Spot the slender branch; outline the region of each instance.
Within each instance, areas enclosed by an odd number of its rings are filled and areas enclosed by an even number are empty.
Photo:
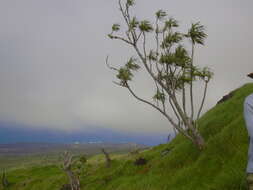
[[[129,7],[130,6],[126,5],[126,15],[128,22],[128,26],[130,30],[130,24],[129,24],[131,20],[131,18],[129,12]],[[137,39],[137,36],[133,29],[131,29],[130,32],[131,32],[134,43],[136,43]]]
[[[138,41],[140,37],[143,32],[140,32],[136,40],[136,44],[137,42]]]
[[[155,37],[156,41],[156,56],[160,55],[159,54],[159,46],[160,48],[159,43],[159,33],[158,32],[159,28],[158,23],[158,19],[156,19],[156,31],[155,29],[156,33]],[[158,59],[156,59],[155,66],[156,64],[156,68],[158,72],[158,73],[162,71],[159,69],[158,63]]]
[[[166,109],[165,100],[165,98],[163,102],[162,100],[163,109],[166,114]],[[165,94],[164,91],[163,87],[162,89],[162,93]]]
[[[133,96],[138,100],[151,106],[157,110],[164,115],[167,119],[173,126],[174,127],[179,131],[186,137],[192,140],[193,140],[191,136],[189,135],[181,128],[174,122],[172,118],[167,115],[164,111],[152,103],[148,101],[137,96],[130,87],[128,83],[126,81],[126,87]]]
[[[109,56],[107,56],[106,59],[106,64],[108,68],[112,70],[119,71],[117,68],[110,66],[108,60],[109,60]]]
[[[122,37],[118,36],[117,36],[110,34],[110,38],[124,41],[125,42],[128,44],[132,45],[134,44],[130,41]]]
[[[151,72],[146,62],[146,60],[140,52],[137,46],[135,44],[134,47],[138,55],[141,59],[146,69],[153,79],[155,81],[157,81],[160,86],[165,90],[168,95],[168,96],[172,96],[172,93],[169,88],[165,88],[167,87],[162,83],[162,81],[157,79],[153,72]],[[188,125],[188,121],[186,116],[184,114],[176,99],[174,95],[173,94],[172,100],[175,106],[185,125]]]
[[[173,111],[175,114],[179,122],[181,120],[178,114],[176,108],[175,110],[175,106],[174,106],[172,101],[170,97],[169,98],[169,102],[173,110]]]
[[[193,122],[194,112],[194,107],[193,92],[193,67],[194,51],[194,44],[192,41],[192,48],[191,63],[191,73],[190,71],[191,75],[190,88],[190,93],[191,109],[191,119]]]
[[[125,10],[124,12],[123,6],[122,8],[121,0],[118,1],[118,2],[120,9],[120,11],[124,19],[126,24],[127,24],[129,30],[130,28],[129,21],[128,20],[128,16],[125,14],[127,14]],[[132,41],[130,37],[129,33],[126,33],[127,37],[128,37],[129,41]],[[134,38],[133,39],[133,43],[135,43]]]
[[[143,51],[145,59],[147,60],[146,46],[146,36],[144,31],[143,34]]]
[[[127,35],[128,38],[131,42],[133,39],[133,44],[136,44],[136,38],[137,40],[136,33],[131,29],[130,28],[130,24],[131,18],[129,12],[129,8],[127,4],[124,12],[124,10],[121,3],[121,0],[118,1],[120,9],[120,10],[122,14],[123,18],[124,16],[125,23],[126,23],[128,27],[128,31],[130,31],[130,32],[132,36],[132,40],[131,39],[129,33]]]
[[[183,81],[182,92],[182,100],[183,110],[185,114],[187,114],[186,111],[186,95],[185,88],[185,84]],[[185,76],[185,67],[183,70],[183,76]]]
[[[179,104],[177,98],[176,100],[175,91],[173,95],[172,93],[171,96],[170,95],[172,101],[174,104],[178,112],[178,113],[180,116],[185,126],[190,126],[189,123],[187,116],[188,115],[185,115]]]
[[[202,100],[201,105],[198,112],[197,119],[198,120],[200,116],[201,112],[202,111],[205,99],[206,98],[207,90],[208,81],[205,81],[204,94]]]

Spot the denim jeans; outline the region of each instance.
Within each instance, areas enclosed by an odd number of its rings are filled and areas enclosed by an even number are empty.
[[[250,136],[250,143],[248,153],[248,162],[246,172],[249,173],[253,173],[253,94],[251,94],[245,99],[244,104],[244,117],[245,121],[249,136]]]

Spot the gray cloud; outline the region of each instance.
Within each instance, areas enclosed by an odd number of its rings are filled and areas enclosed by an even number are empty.
[[[110,32],[110,24],[122,21],[118,9],[117,0],[110,1],[78,0],[73,1],[65,0],[45,0],[41,1],[27,0],[0,0],[0,92],[0,119],[23,124],[34,127],[43,126],[67,130],[73,130],[81,127],[96,126],[121,130],[138,132],[142,131],[162,133],[170,130],[169,125],[162,116],[151,108],[136,101],[125,90],[115,86],[111,81],[115,79],[113,73],[106,68],[104,63],[106,55],[110,54],[110,62],[117,66],[134,53],[126,45],[107,39],[106,34]],[[160,0],[147,2],[143,0],[139,0],[136,5],[135,12],[138,17],[152,19],[153,13],[161,8],[167,10],[170,15],[178,19],[183,26],[184,31],[193,22],[198,21],[207,26],[207,32],[209,36],[204,47],[197,49],[196,59],[199,64],[211,67],[216,75],[210,86],[205,109],[206,110],[213,106],[221,96],[245,83],[250,81],[244,74],[253,71],[252,61],[253,37],[251,19],[253,15],[250,9],[253,5],[251,0],[240,1],[234,0],[221,0],[205,1],[199,0],[189,1],[185,0],[173,1]],[[140,73],[136,80],[138,93],[148,98],[151,87],[145,78]]]

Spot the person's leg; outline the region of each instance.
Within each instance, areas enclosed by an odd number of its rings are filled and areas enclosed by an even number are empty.
[[[244,117],[249,136],[253,138],[253,94],[250,95],[245,99],[244,104]]]
[[[245,121],[249,136],[251,137],[250,140],[249,148],[248,153],[248,162],[246,171],[247,173],[247,178],[248,188],[249,190],[253,190],[253,95],[249,95],[245,100],[244,105],[244,115]]]
[[[253,140],[251,137],[250,142],[248,153],[248,162],[246,171],[247,173],[247,179],[246,177],[247,181],[248,187],[249,190],[253,190]]]
[[[248,190],[253,190],[253,174],[251,173],[250,175],[248,172],[247,176],[247,180]]]

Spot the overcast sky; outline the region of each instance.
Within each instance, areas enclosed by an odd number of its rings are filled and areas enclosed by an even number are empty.
[[[112,23],[121,23],[117,0],[0,0],[0,121],[10,122],[33,128],[40,127],[68,130],[89,129],[93,127],[101,127],[123,131],[153,133],[162,133],[170,131],[170,126],[164,118],[158,113],[148,106],[138,102],[130,96],[126,90],[116,86],[112,82],[115,78],[114,73],[105,66],[105,57],[110,54],[111,64],[118,66],[134,53],[125,45],[107,38],[106,34],[110,33]],[[173,0],[138,0],[134,9],[135,15],[140,18],[147,18],[152,21],[154,13],[161,8],[167,11],[169,15],[179,20],[183,30],[190,26],[192,22],[200,21],[206,28],[208,35],[205,46],[197,49],[196,56],[196,64],[211,67],[215,75],[209,87],[209,92],[205,106],[205,110],[210,109],[224,95],[230,91],[250,81],[245,75],[249,72],[253,72],[253,30],[252,22],[253,14],[252,10],[253,0]],[[138,94],[146,97],[151,87],[147,81],[141,76],[136,78]]]

